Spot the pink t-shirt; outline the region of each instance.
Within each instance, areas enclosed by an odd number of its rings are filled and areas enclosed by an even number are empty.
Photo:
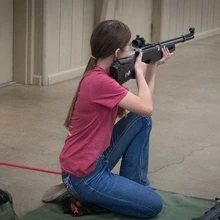
[[[75,109],[73,113],[69,129],[70,135],[67,136],[65,143],[60,155],[60,163],[62,171],[71,174],[75,176],[82,177],[87,175],[94,170],[96,160],[106,149],[110,145],[110,141],[114,124],[117,116],[118,104],[126,95],[128,91],[125,87],[121,86],[102,69],[96,66],[93,70],[89,71],[82,81],[81,84]]]

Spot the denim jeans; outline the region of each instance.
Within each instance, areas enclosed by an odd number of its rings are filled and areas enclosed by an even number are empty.
[[[85,177],[76,177],[63,172],[62,175],[63,181],[68,191],[75,197],[81,200],[96,204],[109,210],[130,216],[142,218],[152,218],[160,212],[162,208],[162,199],[150,186],[147,176],[148,168],[149,146],[149,142],[152,125],[151,117],[143,117],[130,112],[126,117],[124,117],[115,124],[110,145],[107,149],[97,160],[95,170]],[[122,157],[119,175],[111,172],[111,171],[120,159]]]

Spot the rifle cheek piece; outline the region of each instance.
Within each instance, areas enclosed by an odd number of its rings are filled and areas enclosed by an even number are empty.
[[[124,83],[130,79],[135,78],[134,66],[135,62],[136,59],[134,55],[128,57],[120,59],[121,60],[114,61],[110,67],[110,76],[116,80],[119,84],[123,84]],[[119,73],[121,74],[118,74]]]

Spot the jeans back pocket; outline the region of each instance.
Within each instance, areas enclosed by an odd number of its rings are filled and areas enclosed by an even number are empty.
[[[65,185],[68,192],[74,197],[78,199],[80,199],[80,196],[79,195],[74,188],[71,182],[71,176],[69,174],[63,173],[62,172],[62,176],[63,182]]]

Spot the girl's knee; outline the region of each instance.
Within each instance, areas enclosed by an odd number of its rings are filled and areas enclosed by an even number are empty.
[[[144,217],[150,219],[148,218],[152,218],[156,216],[161,212],[163,205],[163,201],[161,197],[157,194],[155,194],[154,198],[152,198],[150,202],[150,206],[146,206],[146,208],[143,213]]]
[[[158,194],[156,199],[155,197],[155,201],[154,204],[153,209],[155,213],[155,216],[159,214],[161,212],[163,205],[163,200],[162,199]]]
[[[143,125],[143,126],[152,127],[152,117],[150,116],[141,116],[135,113],[131,112],[129,112],[128,115],[128,117],[134,119],[132,120],[142,119]],[[139,122],[141,120],[138,120],[138,124]]]

